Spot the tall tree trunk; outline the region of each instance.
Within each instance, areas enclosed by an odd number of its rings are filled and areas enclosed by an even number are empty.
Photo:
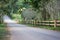
[[[0,24],[3,23],[3,14],[1,12],[0,17]]]

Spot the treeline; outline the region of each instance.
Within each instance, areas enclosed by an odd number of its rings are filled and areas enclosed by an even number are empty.
[[[22,11],[22,15],[25,20],[59,20],[60,18],[59,17],[60,17],[60,14],[59,14],[60,12],[59,12],[59,6],[58,6],[59,3],[58,2],[59,2],[59,0],[24,0],[23,4],[24,4],[26,9]],[[36,13],[33,13],[32,11],[35,11]],[[29,9],[30,13],[28,12]],[[28,14],[29,16],[27,16]],[[27,18],[27,17],[29,17]],[[32,13],[31,13],[32,12]],[[26,14],[26,15],[25,15]],[[31,14],[32,14],[32,15]],[[31,15],[31,16],[30,15]],[[29,19],[30,18],[30,19]]]
[[[60,19],[60,17],[59,19],[60,15],[59,12],[60,14],[59,9],[60,11],[58,4],[59,4],[58,0],[0,0],[0,19],[0,23],[3,23],[1,22],[3,19],[2,20],[3,15],[7,14],[8,15],[11,17],[12,13],[17,13],[21,14],[22,18],[25,20],[56,20]],[[21,2],[20,3],[20,1],[21,1]]]
[[[19,0],[0,0],[0,23],[4,22],[1,20],[3,20],[3,16],[6,15],[12,16],[11,15],[11,14],[17,11],[18,7],[16,4],[16,2]]]
[[[25,24],[26,22],[31,23],[27,20],[32,20],[40,22],[39,21],[54,21],[54,24],[53,24],[55,28],[57,24],[57,20],[60,20],[60,11],[59,13],[60,9],[60,5],[59,7],[60,4],[59,3],[60,1],[58,0],[25,0],[21,3],[23,3],[23,6],[21,10],[22,12],[21,13],[23,20],[24,18]],[[48,24],[49,25],[52,23]],[[50,22],[46,22],[48,23]],[[44,23],[44,25],[45,25],[45,24]]]

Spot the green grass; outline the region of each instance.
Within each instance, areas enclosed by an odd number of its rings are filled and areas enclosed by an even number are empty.
[[[0,24],[0,28],[5,28],[5,24]]]
[[[53,28],[55,27],[51,26],[44,26],[36,25],[28,24],[24,24],[30,26],[31,27],[35,27],[42,28],[50,30],[53,30],[60,31],[60,27]]]
[[[51,26],[38,26],[41,28],[50,29],[48,30],[53,30],[60,31],[60,27],[53,28],[55,27]]]
[[[6,35],[7,35],[7,30],[5,28],[7,27],[3,24],[0,24],[0,40],[4,40]]]

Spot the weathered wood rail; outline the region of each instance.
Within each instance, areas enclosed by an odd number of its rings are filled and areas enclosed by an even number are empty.
[[[55,27],[60,26],[60,20],[56,20],[50,21],[37,21],[31,20],[27,20],[23,22],[25,23],[32,24],[36,24],[44,26],[54,26]]]

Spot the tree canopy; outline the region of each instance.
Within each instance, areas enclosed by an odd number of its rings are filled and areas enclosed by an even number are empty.
[[[11,12],[17,12],[14,10],[17,10],[18,6],[17,8],[16,2],[19,0],[0,0],[0,19],[2,15],[3,17],[3,14],[6,14],[10,16]],[[1,23],[1,19],[0,21]]]
[[[57,6],[57,0],[24,0],[24,4],[27,5],[28,3],[28,7],[30,4],[32,7],[32,9],[33,7],[35,11],[38,10],[37,12],[37,16],[36,17],[38,21],[39,17],[41,17],[40,19],[45,20],[54,19],[58,18],[58,14],[56,13],[58,13],[57,9],[58,11]],[[50,13],[51,13],[51,14],[50,15]],[[38,17],[38,15],[39,15],[39,16]],[[42,16],[40,16],[40,15],[41,15]]]

